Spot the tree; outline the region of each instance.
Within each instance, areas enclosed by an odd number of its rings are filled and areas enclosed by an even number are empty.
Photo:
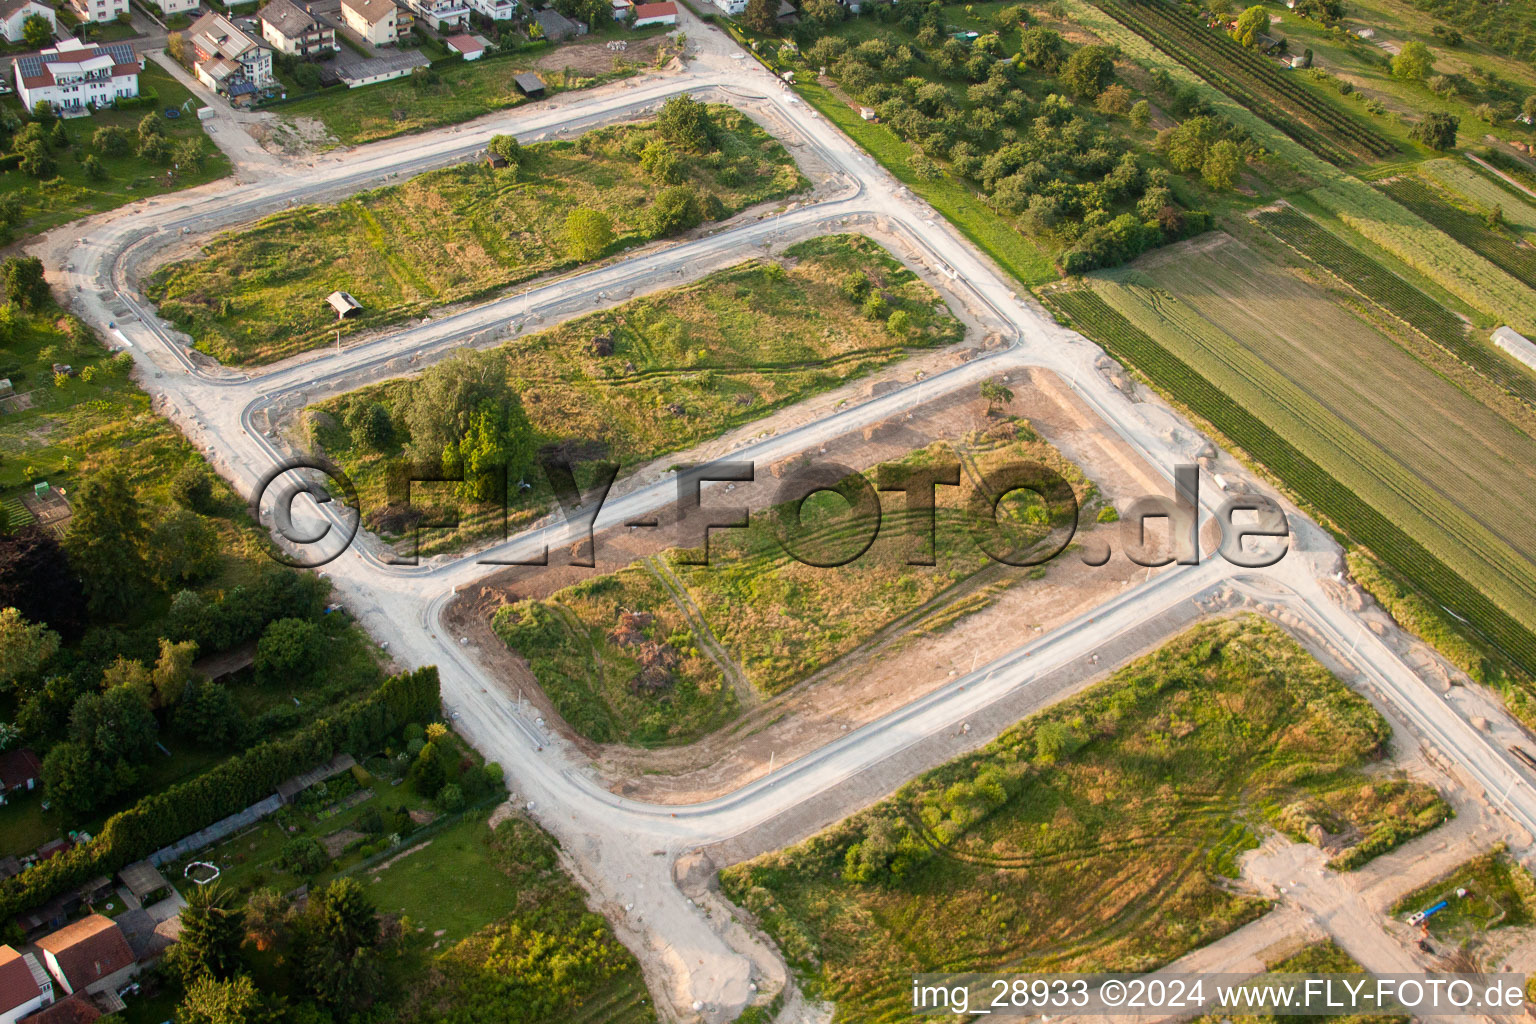
[[[186,67],[190,67],[185,37],[181,32],[173,32],[168,34],[166,44],[167,53],[176,61]]]
[[[815,24],[824,27],[835,25],[842,21],[844,16],[844,7],[836,0],[803,0],[800,12]]]
[[[171,145],[163,135],[151,134],[140,138],[137,150],[138,155],[145,160],[163,165],[170,162],[172,154]]]
[[[48,141],[51,149],[60,150],[67,148],[69,144],[69,139],[62,120],[55,120],[49,130]]]
[[[315,839],[305,836],[297,836],[288,840],[281,850],[279,861],[284,868],[304,876],[312,876],[325,869],[330,860],[325,851]]]
[[[307,988],[322,1005],[346,1012],[368,1005],[378,984],[380,971],[372,946],[379,938],[379,925],[373,906],[361,885],[353,877],[333,880],[318,896],[312,897],[310,909],[305,921],[301,960],[303,978]]]
[[[411,766],[409,773],[412,785],[421,795],[430,799],[436,796],[447,781],[447,772],[441,745],[429,742],[424,745]]]
[[[1176,169],[1185,172],[1197,170],[1203,167],[1211,147],[1220,135],[1220,124],[1213,117],[1202,115],[1187,120],[1168,132],[1166,136],[1160,135],[1170,161]]]
[[[687,95],[678,95],[666,101],[657,117],[657,127],[663,139],[682,151],[703,152],[712,148],[713,140],[712,126],[707,106]]]
[[[150,674],[150,678],[156,701],[160,707],[169,707],[178,703],[192,678],[193,671],[192,667],[197,654],[197,643],[190,640],[176,643],[162,637],[159,641],[159,655]]]
[[[533,428],[517,396],[509,395],[500,401],[487,400],[471,417],[469,426],[463,437],[446,445],[441,459],[445,474],[462,478],[459,493],[470,500],[503,501],[506,497],[505,488],[508,484],[525,478],[533,462],[535,451]]]
[[[742,17],[743,22],[750,28],[757,32],[764,33],[772,33],[777,29],[778,0],[748,0],[747,7]]]
[[[189,986],[182,1001],[177,1007],[174,1014],[175,1024],[276,1024],[282,1017],[280,1005],[268,1001],[257,988],[249,975],[242,974],[224,982],[210,977],[202,977]]]
[[[19,681],[37,674],[58,651],[60,644],[59,635],[42,623],[29,623],[15,607],[0,608],[0,693],[11,690]]]
[[[1410,82],[1421,82],[1433,67],[1433,55],[1425,44],[1414,39],[1404,44],[1398,54],[1391,59],[1391,75],[1399,81]]]
[[[1252,48],[1257,45],[1259,36],[1267,31],[1269,24],[1269,13],[1261,6],[1255,5],[1247,8],[1241,13],[1229,34],[1233,40],[1245,47]]]
[[[104,156],[115,157],[126,155],[132,149],[132,143],[128,134],[124,129],[118,126],[107,126],[96,129],[92,137],[92,146]]]
[[[458,442],[468,432],[472,418],[487,400],[498,403],[514,394],[508,381],[505,357],[496,351],[478,351],[463,347],[423,371],[404,409],[404,420],[410,435],[410,451],[419,460],[436,464],[448,444]]]
[[[51,41],[53,34],[53,29],[48,20],[37,14],[28,16],[23,22],[22,27],[23,42],[28,49],[40,49],[46,46]]]
[[[1064,38],[1056,31],[1045,28],[1028,28],[1021,33],[1021,46],[1018,56],[1018,61],[1028,68],[1050,75],[1054,75],[1063,62],[1066,47]]]
[[[1096,102],[1096,108],[1105,115],[1115,115],[1128,113],[1132,105],[1131,93],[1127,88],[1117,83],[1107,86],[1099,95]]]
[[[380,452],[387,451],[393,443],[394,427],[387,408],[379,401],[364,403],[354,403],[348,411],[345,421],[352,443],[360,448]]]
[[[187,905],[180,911],[180,935],[166,958],[167,965],[188,988],[201,979],[227,980],[234,974],[240,962],[239,949],[245,938],[244,917],[230,891],[217,881],[201,886],[193,886],[187,896]]]
[[[147,139],[153,137],[164,137],[164,127],[157,113],[148,113],[141,118],[137,125],[137,133],[138,139],[141,144]]]
[[[0,539],[0,609],[16,607],[27,620],[47,624],[65,638],[77,637],[83,626],[84,592],[59,540],[51,533],[32,525]]]
[[[602,212],[584,207],[578,207],[568,213],[565,225],[565,236],[567,245],[572,257],[578,261],[585,262],[596,258],[602,254],[613,241],[614,235],[610,219]]]
[[[291,907],[287,900],[278,890],[268,887],[255,889],[247,899],[245,923],[248,937],[260,952],[271,948],[281,939],[287,927]]]
[[[1075,97],[1087,99],[1096,98],[1114,74],[1114,59],[1117,53],[1115,47],[1099,45],[1086,45],[1073,52],[1062,71],[1060,80]]]
[[[1233,187],[1237,182],[1243,163],[1241,152],[1235,143],[1230,140],[1222,139],[1213,144],[1202,167],[1202,177],[1209,186],[1215,189],[1228,189]]]
[[[43,280],[43,261],[35,256],[12,256],[0,265],[0,280],[5,286],[6,297],[22,309],[29,310],[45,309],[55,296],[48,289],[48,281]]]
[[[487,144],[487,152],[499,156],[514,165],[519,164],[522,154],[522,148],[515,136],[499,134],[493,136]]]
[[[158,726],[151,707],[146,686],[118,685],[99,693],[87,693],[78,698],[71,710],[68,734],[70,741],[87,746],[99,759],[110,764],[139,764],[147,760],[156,746]]]
[[[93,154],[86,154],[81,161],[81,169],[90,179],[100,181],[107,177],[106,167],[98,157]]]
[[[665,188],[657,195],[648,213],[649,226],[652,234],[658,237],[670,236],[695,227],[704,219],[699,195],[693,187],[686,185],[677,185]]]
[[[196,512],[206,514],[216,510],[214,494],[214,480],[212,475],[199,461],[188,461],[171,480],[170,488],[171,498],[184,508]]]
[[[1410,130],[1410,137],[1422,142],[1431,149],[1438,151],[1444,151],[1454,148],[1459,127],[1459,118],[1453,115],[1441,112],[1432,112],[1426,116],[1424,120]]]
[[[1522,117],[1529,123],[1536,123],[1536,93],[1525,97],[1522,106]]]
[[[1132,106],[1129,112],[1129,119],[1133,127],[1139,130],[1144,130],[1150,122],[1151,116],[1150,104],[1145,100],[1138,100]]]
[[[143,516],[138,500],[122,468],[114,463],[87,478],[75,491],[75,511],[69,522],[65,545],[72,563],[82,571],[89,606],[94,613],[108,618],[126,614],[148,589],[149,571],[140,543],[144,531]]]
[[[151,577],[162,591],[171,591],[207,578],[218,569],[221,554],[219,534],[208,520],[194,512],[181,508],[168,508],[155,520],[144,543]]]
[[[323,639],[318,623],[298,618],[280,618],[269,624],[257,644],[254,666],[258,676],[265,683],[284,681],[306,677],[319,663]]]
[[[641,154],[640,161],[642,169],[652,178],[664,184],[678,184],[685,178],[684,165],[674,149],[663,140],[657,139],[646,145]]]
[[[51,178],[56,174],[56,165],[45,146],[39,142],[33,141],[24,144],[18,151],[20,158],[17,166],[23,173],[41,180]]]
[[[987,412],[989,416],[993,414],[998,406],[1010,404],[1014,398],[1013,391],[1000,382],[992,379],[988,379],[981,382],[978,389],[980,397],[987,402]]]
[[[195,171],[201,169],[206,155],[201,139],[197,138],[187,138],[176,143],[173,150],[174,162],[179,168]]]
[[[911,321],[910,314],[904,310],[896,310],[888,317],[886,325],[888,333],[899,339],[907,337],[911,329]]]
[[[48,752],[43,761],[41,773],[45,797],[68,815],[83,816],[115,790],[117,783],[109,766],[98,759],[90,748],[81,744],[66,741],[55,744]]]
[[[214,749],[221,749],[238,742],[245,730],[245,717],[226,686],[198,678],[190,680],[175,711],[175,726],[180,733],[201,746]]]

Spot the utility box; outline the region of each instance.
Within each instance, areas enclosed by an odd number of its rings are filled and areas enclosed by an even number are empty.
[[[197,114],[198,118],[201,122],[211,120],[217,115],[213,107],[205,107],[199,108]]]

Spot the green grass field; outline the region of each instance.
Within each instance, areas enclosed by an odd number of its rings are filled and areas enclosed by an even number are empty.
[[[722,871],[723,891],[757,916],[816,996],[836,1002],[839,1021],[891,1020],[910,1004],[910,976],[921,971],[1149,970],[1213,940],[1264,912],[1266,905],[1223,884],[1239,852],[1256,844],[1255,831],[1272,825],[1304,840],[1303,828],[1314,822],[1330,832],[1351,824],[1365,833],[1360,860],[1438,824],[1449,809],[1431,788],[1363,771],[1390,742],[1387,723],[1276,628],[1252,618],[1200,625],[1081,694],[1019,723],[985,748],[922,775],[879,804],[799,845]]]
[[[758,260],[510,342],[500,349],[540,441],[569,441],[628,467],[719,435],[722,431],[900,360],[909,351],[951,344],[963,339],[963,329],[934,291],[873,242],[860,236],[828,236],[792,246],[780,260]],[[413,383],[396,379],[318,404],[317,441],[356,480],[369,525],[394,540],[402,531],[378,515],[402,499],[390,495],[386,477],[401,448],[378,454],[353,445],[342,424],[353,403],[380,400],[395,413],[396,443],[406,444],[398,413]],[[443,500],[461,521],[457,531],[437,531],[423,539],[422,554],[450,550],[501,530],[500,508]],[[904,338],[861,314],[861,304],[843,293],[843,282],[861,279],[886,296],[890,309],[906,311],[912,326]],[[552,497],[541,481],[512,507],[509,523],[512,530],[544,513]],[[595,355],[591,341],[600,335],[614,339],[612,355]]]
[[[708,566],[685,564],[701,553],[670,551],[617,572],[576,584],[543,601],[524,601],[499,608],[493,623],[498,635],[529,662],[542,687],[571,727],[593,741],[647,745],[688,742],[727,723],[757,700],[783,691],[849,653],[942,619],[943,628],[984,607],[1031,570],[993,565],[966,532],[960,488],[942,488],[938,495],[935,567],[906,565],[913,550],[912,523],[898,507],[884,507],[879,535],[859,558],[834,569],[803,564],[786,553],[778,539],[780,509],[753,514],[746,530],[714,533]],[[1075,484],[1080,502],[1090,501],[1094,490],[1081,473],[1021,422],[1004,420],[955,448],[941,442],[910,454],[902,463],[922,466],[964,455],[970,480],[1012,460],[1049,465]],[[801,509],[800,522],[817,551],[844,557],[856,552],[868,520],[849,520],[846,500],[820,494]],[[1012,540],[1023,546],[1043,540],[1049,528],[1027,515],[1034,506],[1007,509],[1023,532]]]
[[[1536,921],[1536,881],[1527,869],[1512,859],[1501,843],[1497,848],[1473,859],[1433,882],[1401,897],[1390,912],[1401,920],[1444,899],[1449,905],[1430,917],[1427,922],[1430,934],[1440,940],[1461,943],[1498,928],[1528,926]],[[1461,888],[1467,891],[1465,896],[1456,895]]]
[[[36,233],[89,214],[109,210],[140,199],[203,184],[230,174],[230,160],[209,141],[194,111],[203,104],[194,101],[176,120],[164,118],[162,110],[183,105],[192,94],[151,60],[140,74],[140,88],[146,94],[153,91],[159,97],[156,107],[134,110],[102,110],[88,117],[64,120],[69,149],[53,151],[58,175],[42,182],[18,170],[0,171],[0,194],[17,194],[23,203],[23,219],[13,231],[18,237]],[[132,155],[108,156],[96,152],[91,139],[98,128],[118,125],[133,134],[145,114],[156,114],[167,138],[174,143],[184,139],[202,139],[203,161],[199,169],[172,169]],[[82,159],[89,154],[95,154],[107,173],[101,180],[91,178],[82,168]],[[9,95],[0,104],[0,110],[20,116],[20,102]]]
[[[564,225],[569,212],[583,206],[609,215],[615,236],[603,256],[656,237],[647,214],[660,185],[641,169],[639,152],[658,135],[653,122],[594,130],[578,139],[528,146],[519,166],[500,169],[473,162],[419,176],[403,184],[359,194],[340,204],[297,208],[211,240],[200,257],[163,266],[153,274],[147,290],[165,316],[193,335],[200,349],[230,363],[266,362],[327,343],[339,325],[345,335],[421,315],[438,306],[485,297],[511,284],[580,262],[569,254]],[[711,110],[719,144],[716,153],[684,157],[683,181],[718,199],[720,217],[801,190],[807,184],[782,146],[745,116],[718,105]],[[351,292],[363,305],[363,313],[340,325],[324,298],[337,288]]]
[[[1223,240],[1181,252],[1176,260],[1152,261],[1097,276],[1092,286],[1127,319],[1220,387],[1447,564],[1454,565],[1490,599],[1529,628],[1536,627],[1536,518],[1528,520],[1519,509],[1488,503],[1487,495],[1536,488],[1536,441],[1420,363],[1391,340],[1318,291],[1239,243]],[[1368,376],[1349,369],[1369,366]]]
[[[335,89],[274,108],[284,119],[311,118],[322,122],[339,145],[354,146],[471,120],[484,114],[522,105],[530,101],[512,84],[516,75],[534,68],[538,54],[527,57],[513,57],[459,64],[435,72],[437,81],[429,86],[409,77],[354,89]],[[633,73],[633,68],[591,75],[562,71],[538,71],[550,95],[616,80]]]

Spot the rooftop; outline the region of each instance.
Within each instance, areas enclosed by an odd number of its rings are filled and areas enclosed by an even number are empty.
[[[0,945],[0,1014],[5,1013],[37,997],[40,993],[40,989],[22,955],[9,945]]]
[[[52,955],[73,988],[81,989],[134,963],[135,957],[121,930],[113,921],[99,914],[91,914],[39,939],[36,945]]]
[[[291,0],[272,0],[257,14],[261,21],[273,27],[283,36],[290,39],[300,36],[316,25],[316,18],[308,11]]]
[[[342,0],[343,6],[353,11],[370,24],[376,23],[388,15],[397,6],[390,0]]]

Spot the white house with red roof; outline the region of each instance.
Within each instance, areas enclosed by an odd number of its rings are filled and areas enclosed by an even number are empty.
[[[36,962],[8,945],[0,944],[0,1024],[13,1024],[23,1017],[53,1001],[53,990],[51,981]]]
[[[65,116],[82,115],[102,106],[111,106],[117,99],[138,97],[142,60],[128,43],[84,44],[72,39],[38,53],[15,57],[13,67],[17,95],[27,110],[34,110],[39,102],[47,101],[57,113]]]
[[[470,34],[459,34],[447,37],[444,41],[449,50],[462,55],[465,61],[477,60],[485,53],[485,45]]]
[[[677,23],[678,13],[676,3],[671,0],[663,0],[663,2],[636,4],[634,8],[634,20],[631,27],[638,28],[654,25],[673,25]]]
[[[28,18],[34,16],[43,18],[49,25],[52,32],[57,30],[56,14],[52,8],[35,0],[0,0],[0,33],[7,41],[15,43],[23,40],[23,26]]]
[[[43,953],[47,969],[66,994],[81,992],[92,994],[116,989],[132,978],[138,971],[137,960],[123,932],[114,921],[100,914],[91,914],[37,940],[36,944]]]

